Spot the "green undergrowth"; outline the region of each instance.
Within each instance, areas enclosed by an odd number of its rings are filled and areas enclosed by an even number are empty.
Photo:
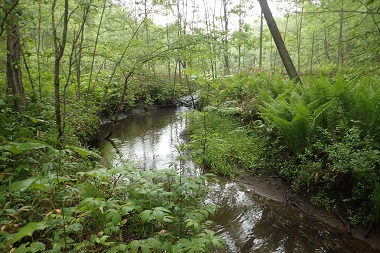
[[[202,111],[194,113],[190,118],[189,130],[192,137],[193,153],[197,161],[214,172],[234,176],[241,169],[247,169],[257,173],[269,174],[274,173],[280,175],[292,185],[293,189],[310,197],[313,203],[345,218],[353,225],[378,223],[380,219],[380,104],[380,85],[378,77],[339,75],[335,77],[303,77],[303,85],[293,83],[285,78],[272,77],[264,73],[247,75],[242,74],[216,80],[207,84],[207,92],[202,92]]]
[[[144,171],[131,164],[113,168],[105,168],[97,162],[100,158],[96,152],[81,147],[78,138],[66,138],[64,144],[57,145],[57,137],[54,133],[55,125],[53,124],[54,108],[47,104],[28,107],[25,113],[15,113],[11,108],[12,100],[4,97],[0,105],[0,207],[0,252],[166,252],[207,252],[216,247],[223,247],[223,241],[210,229],[211,223],[208,218],[216,212],[218,207],[204,204],[204,199],[207,193],[208,182],[215,179],[210,173],[195,178],[187,177],[182,163],[186,156],[181,154],[183,147],[176,147],[181,155],[177,165],[173,164],[173,169],[158,171]],[[86,124],[93,120],[78,122],[71,118],[66,125],[67,133],[86,129]],[[67,112],[71,115],[81,116],[82,107]]]
[[[155,75],[157,76],[151,76],[144,74],[136,75],[130,80],[126,89],[126,93],[123,105],[121,110],[126,111],[139,105],[143,105],[147,106],[154,105],[166,106],[175,104],[175,100],[179,97],[186,95],[188,93],[188,89],[187,85],[183,83],[179,84],[178,83],[173,85],[172,81],[165,76]],[[110,115],[116,112],[116,109],[120,100],[120,95],[123,91],[123,87],[121,87],[119,83],[123,83],[123,80],[118,81],[109,86],[107,85],[98,90],[92,90],[89,94],[94,103],[99,104],[101,114],[106,115]]]
[[[194,112],[189,116],[190,122],[188,129],[191,137],[190,145],[192,150],[192,155],[195,161],[203,165],[206,169],[210,169],[214,173],[233,177],[243,169],[253,171],[257,170],[261,165],[265,142],[255,132],[239,123],[239,118],[233,115],[233,109],[225,109],[220,110],[212,107],[206,107],[203,112]]]

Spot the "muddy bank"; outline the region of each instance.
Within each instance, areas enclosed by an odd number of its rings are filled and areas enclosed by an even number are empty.
[[[278,177],[269,177],[253,176],[246,172],[235,178],[235,181],[243,185],[255,193],[283,204],[284,212],[292,213],[296,212],[300,215],[316,219],[324,229],[332,233],[339,234],[343,243],[348,242],[353,245],[352,252],[361,252],[365,253],[376,252],[380,252],[380,233],[379,229],[374,229],[366,239],[365,234],[365,230],[361,228],[351,228],[351,234],[347,233],[347,227],[336,215],[328,213],[323,209],[313,206],[308,198],[297,194],[286,184]]]

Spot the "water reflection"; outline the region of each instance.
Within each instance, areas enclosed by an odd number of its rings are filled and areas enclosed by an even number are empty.
[[[340,247],[339,242],[332,239],[327,231],[321,231],[322,228],[317,226],[315,231],[308,226],[304,227],[300,224],[311,224],[297,212],[286,213],[283,206],[278,203],[257,195],[244,186],[234,182],[224,181],[214,185],[208,197],[207,201],[221,206],[220,212],[213,218],[216,224],[214,228],[221,237],[226,240],[226,249],[217,251],[216,252],[278,252],[333,252]]]
[[[189,109],[186,108],[179,108],[174,111],[173,109],[165,109],[150,113],[128,115],[126,119],[121,120],[115,128],[112,123],[102,126],[102,131],[106,132],[114,128],[114,131],[111,140],[114,143],[107,141],[102,141],[97,147],[104,158],[107,159],[110,166],[118,166],[126,162],[132,161],[137,164],[139,168],[146,169],[158,169],[167,168],[170,163],[174,161],[177,154],[174,147],[181,142],[180,132],[184,130],[186,125],[186,119],[181,115]],[[115,153],[115,145],[117,148],[117,153]]]

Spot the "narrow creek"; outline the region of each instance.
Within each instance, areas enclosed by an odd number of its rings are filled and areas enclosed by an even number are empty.
[[[218,184],[213,184],[207,199],[207,203],[215,203],[220,206],[219,213],[212,219],[215,223],[214,230],[226,241],[226,249],[217,251],[230,253],[237,252],[322,252],[375,252],[366,243],[335,232],[320,221],[306,215],[298,209],[291,206],[284,207],[284,203],[276,200],[275,193],[271,199],[264,193],[272,190],[265,186],[255,187],[255,183],[221,178]],[[111,123],[102,125],[102,131],[107,134],[111,129],[114,131],[110,141],[105,140],[100,142],[97,146],[104,160],[105,166],[119,166],[126,162],[135,162],[142,170],[167,168],[175,159],[177,155],[175,145],[186,141],[181,134],[186,126],[186,119],[181,115],[189,109],[185,108],[178,108],[176,109],[163,109],[141,113],[131,114],[119,122],[116,130]],[[195,167],[195,163],[189,162],[184,166]]]

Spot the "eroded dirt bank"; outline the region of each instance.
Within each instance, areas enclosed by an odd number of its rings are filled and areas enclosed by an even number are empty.
[[[339,234],[343,243],[350,243],[352,246],[352,252],[365,253],[376,252],[380,252],[380,233],[379,229],[374,229],[367,238],[365,235],[365,231],[361,228],[351,228],[351,234],[347,233],[347,227],[336,215],[327,213],[325,210],[313,206],[308,199],[293,192],[289,186],[282,182],[280,178],[274,177],[267,177],[253,176],[246,172],[235,178],[235,181],[242,184],[255,193],[283,204],[284,212],[292,213],[296,212],[301,216],[305,216],[316,219],[321,227],[331,233]]]

